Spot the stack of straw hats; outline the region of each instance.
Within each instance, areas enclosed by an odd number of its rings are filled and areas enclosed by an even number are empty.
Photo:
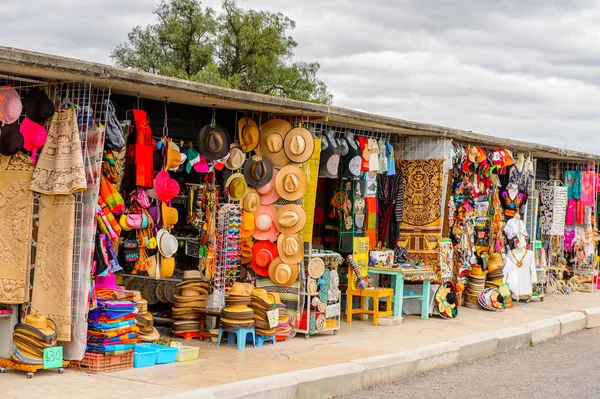
[[[482,270],[480,266],[473,265],[471,268],[470,273],[468,277],[468,283],[466,293],[465,306],[472,308],[479,308],[479,304],[478,299],[481,292],[485,287],[485,283],[486,275]]]
[[[254,311],[255,330],[257,335],[266,336],[273,336],[277,333],[277,328],[271,328],[268,317],[267,312],[275,309],[274,304],[267,291],[263,289],[253,289],[251,296],[251,302],[250,306]]]
[[[254,327],[254,310],[247,306],[251,304],[251,297],[249,291],[251,285],[243,283],[234,283],[227,296],[226,301],[227,307],[223,309],[222,316],[220,320],[221,328],[228,330],[234,330],[242,328],[250,328]]]
[[[25,323],[20,323],[15,326],[13,334],[13,342],[15,349],[11,359],[17,363],[29,365],[43,365],[43,355],[44,349],[48,348],[55,347],[57,343],[56,325],[53,321],[40,314],[31,314],[26,316]]]
[[[281,298],[279,294],[275,292],[268,293],[269,301],[275,304],[275,308],[279,310],[279,317],[278,324],[275,335],[277,337],[282,337],[286,338],[290,336],[292,329],[286,307],[281,301]]]
[[[136,326],[139,328],[138,339],[145,342],[151,342],[156,340],[161,337],[157,330],[154,326],[154,321],[153,317],[151,313],[146,311],[146,312],[136,314]]]
[[[504,264],[500,253],[492,253],[489,257],[488,262],[486,280],[485,284],[485,288],[499,288],[503,281],[503,272],[501,268]]]
[[[192,332],[198,332],[200,329],[200,312],[206,309],[206,300],[208,293],[209,283],[205,280],[200,272],[196,270],[185,271],[183,277],[183,281],[177,285],[177,289],[172,310],[173,328],[175,334],[180,334]]]

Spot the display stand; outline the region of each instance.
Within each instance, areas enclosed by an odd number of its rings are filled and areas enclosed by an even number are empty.
[[[301,320],[307,319],[305,328],[300,328],[302,323],[293,331],[296,333],[304,333],[307,340],[314,334],[330,332],[336,335],[340,327],[341,317],[341,293],[335,301],[328,301],[326,306],[336,306],[338,310],[336,316],[326,317],[327,321],[335,320],[335,327],[327,327],[319,331],[313,331],[311,334],[310,323],[312,315],[318,316],[321,314],[317,309],[313,309],[311,305],[312,299],[313,297],[308,293],[307,289],[309,278],[307,274],[303,273],[301,276],[301,295],[303,298],[304,305],[301,314]],[[333,254],[323,253],[313,253],[312,244],[305,243],[305,250],[304,260],[306,265],[312,258],[317,257],[333,256]]]
[[[35,373],[41,370],[44,370],[44,365],[28,365],[16,363],[9,359],[0,359],[0,373],[4,374],[7,369],[12,369],[27,372],[26,376],[29,380],[33,377]],[[69,365],[69,361],[63,361],[62,367],[47,370],[57,370],[59,374],[63,374],[65,370]]]

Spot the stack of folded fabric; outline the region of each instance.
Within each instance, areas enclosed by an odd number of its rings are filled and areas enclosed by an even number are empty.
[[[136,307],[135,303],[128,301],[106,300],[98,299],[98,307],[89,313],[88,328],[88,340],[87,351],[93,353],[98,353],[108,355],[116,355],[133,351],[134,344],[138,342],[137,335],[139,329],[136,325]]]
[[[181,334],[199,332],[200,328],[200,312],[206,309],[206,300],[208,293],[209,284],[198,270],[192,271],[185,271],[183,277],[183,281],[177,285],[177,291],[174,297],[174,304],[172,309],[173,327],[174,334]]]
[[[288,338],[290,336],[292,329],[286,307],[281,301],[280,295],[275,292],[270,292],[268,295],[270,302],[275,304],[275,308],[279,310],[279,314],[278,327],[277,325],[275,336],[278,337]]]
[[[278,328],[271,328],[268,317],[267,312],[276,309],[273,303],[269,298],[268,292],[264,289],[253,289],[251,296],[251,303],[250,308],[254,310],[254,317],[256,334],[263,336],[274,336]]]
[[[19,323],[15,326],[13,334],[13,343],[15,347],[11,360],[19,364],[32,365],[43,365],[43,353],[44,349],[56,346],[57,340],[56,325],[53,321],[40,314],[32,314],[27,316],[24,323]]]
[[[227,296],[226,301],[227,307],[223,310],[221,320],[220,318],[221,327],[225,330],[234,330],[242,328],[252,328],[255,326],[254,319],[254,311],[247,306],[251,304],[251,297],[245,284],[241,283],[234,283]]]

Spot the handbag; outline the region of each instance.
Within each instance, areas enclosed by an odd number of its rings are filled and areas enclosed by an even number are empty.
[[[135,194],[134,198],[137,203],[140,207],[144,209],[148,209],[150,206],[150,200],[149,198],[146,190],[142,188],[138,188],[135,192]]]
[[[119,224],[124,231],[130,231],[132,230],[129,226],[127,222],[128,216],[127,214],[122,214],[119,219]]]
[[[123,241],[123,248],[124,258],[126,262],[138,262],[140,255],[139,245],[137,239],[128,239]]]
[[[127,214],[126,224],[127,224],[130,229],[144,229],[148,227],[148,219],[146,215],[144,214]]]

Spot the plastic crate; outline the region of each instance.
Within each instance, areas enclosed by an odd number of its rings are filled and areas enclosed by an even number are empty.
[[[157,350],[140,345],[136,345],[134,352],[134,362],[133,364],[134,368],[150,367],[156,365],[157,360],[159,352]]]
[[[140,346],[152,349],[158,351],[158,355],[157,357],[156,364],[174,363],[176,360],[177,353],[179,349],[178,348],[161,345],[150,343],[140,344],[136,345],[136,347]]]
[[[190,361],[197,360],[199,353],[199,347],[183,346],[182,347],[177,353],[176,360],[178,362],[186,362]]]
[[[106,355],[86,352],[84,358],[80,361],[72,360],[69,364],[69,369],[77,371],[81,371],[94,374],[120,371],[129,369],[133,367],[133,352],[119,355]]]

